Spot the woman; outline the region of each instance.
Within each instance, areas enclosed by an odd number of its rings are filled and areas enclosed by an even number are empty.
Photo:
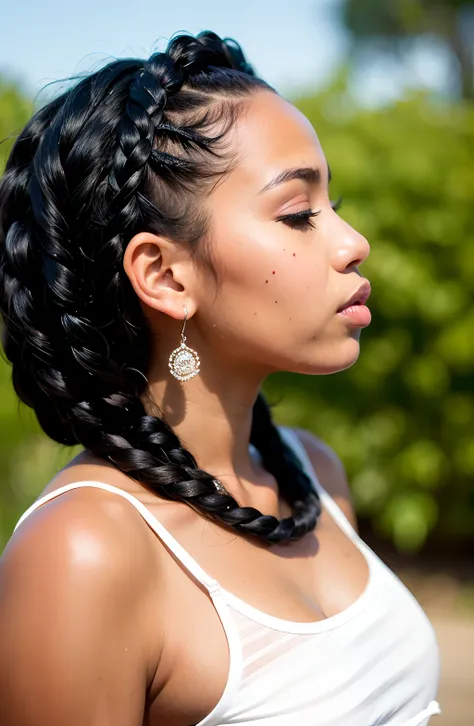
[[[432,628],[412,596],[358,537],[343,470],[331,450],[308,432],[275,426],[259,388],[267,375],[283,369],[316,376],[345,369],[358,359],[360,330],[369,323],[368,286],[357,270],[368,254],[368,242],[337,216],[328,198],[329,170],[316,134],[307,119],[252,72],[237,44],[206,31],[195,38],[182,34],[148,60],[118,60],[86,78],[35,114],[15,143],[1,185],[0,303],[5,325],[5,352],[13,367],[13,382],[20,399],[33,408],[45,432],[56,441],[85,449],[49,483],[39,500],[21,518],[1,560],[1,658],[0,699],[8,726],[99,726],[257,724],[268,726],[420,726],[439,710],[435,699],[439,660]]]

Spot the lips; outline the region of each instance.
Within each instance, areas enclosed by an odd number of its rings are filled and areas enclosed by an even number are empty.
[[[358,289],[338,310],[339,313],[353,306],[364,305],[368,299],[371,293],[371,287],[370,283],[366,280],[360,285]]]

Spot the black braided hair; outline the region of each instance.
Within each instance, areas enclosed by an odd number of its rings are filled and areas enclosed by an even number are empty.
[[[196,202],[208,183],[230,168],[224,150],[225,133],[239,115],[244,98],[261,89],[275,91],[255,75],[236,42],[207,31],[196,36],[180,35],[148,60],[132,59],[116,60],[84,78],[34,114],[13,145],[0,186],[0,308],[4,323],[4,350],[11,364],[14,388],[22,401],[34,409],[41,426],[52,439],[67,445],[79,443],[164,498],[184,501],[207,516],[236,530],[272,543],[297,539],[315,528],[321,506],[307,475],[271,420],[269,407],[260,393],[254,406],[251,442],[260,452],[265,467],[276,477],[282,496],[292,505],[293,516],[280,520],[239,504],[228,494],[217,491],[213,475],[202,470],[164,419],[147,414],[142,401],[151,354],[150,333],[138,301],[122,266],[127,241],[139,231],[149,231],[195,247],[206,231],[207,220]]]

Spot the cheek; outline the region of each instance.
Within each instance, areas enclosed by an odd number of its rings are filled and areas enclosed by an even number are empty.
[[[219,246],[219,255],[224,276],[226,293],[242,294],[242,303],[250,303],[254,300],[265,301],[273,305],[298,305],[299,300],[302,304],[308,296],[314,299],[325,294],[328,272],[328,264],[322,249],[311,238],[311,232],[303,234],[273,223],[275,228],[270,231],[267,224],[260,229],[258,224],[242,233],[230,236]]]
[[[322,246],[317,244],[312,232],[304,234],[295,232],[281,224],[274,224],[275,230],[266,225],[249,224],[244,232],[228,234],[217,243],[215,255],[222,281],[219,291],[220,302],[228,321],[237,319],[248,323],[261,320],[263,325],[277,325],[305,331],[307,321],[313,330],[316,321],[324,319],[328,308],[328,262]]]

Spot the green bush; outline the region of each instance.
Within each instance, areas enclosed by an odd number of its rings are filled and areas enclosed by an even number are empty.
[[[317,96],[300,99],[296,104],[313,121],[332,169],[334,197],[344,194],[341,215],[362,232],[372,244],[372,253],[362,270],[373,283],[373,324],[362,336],[362,353],[354,368],[330,377],[308,377],[283,373],[269,377],[264,387],[271,400],[279,401],[275,411],[279,421],[312,429],[333,446],[346,465],[359,515],[370,518],[376,531],[391,539],[399,549],[420,550],[430,534],[447,542],[471,538],[474,528],[474,307],[471,300],[474,275],[474,109],[470,105],[444,106],[422,95],[378,111],[358,109],[341,89],[333,88]],[[8,367],[0,362],[0,464],[3,474],[0,523],[0,546],[6,541],[14,522],[54,470],[66,462],[68,454],[46,440],[28,412],[20,410],[10,387]],[[0,86],[0,138],[25,124],[31,105],[13,91]]]
[[[361,270],[373,283],[373,323],[362,335],[362,352],[355,367],[331,377],[303,377],[280,373],[268,381],[265,389],[276,399],[283,398],[276,410],[283,420],[312,429],[333,446],[346,464],[358,513],[371,518],[376,532],[391,538],[399,549],[420,550],[429,534],[451,542],[472,538],[474,531],[474,307],[472,297],[474,269],[474,106],[465,104],[447,107],[421,95],[377,111],[358,109],[340,89],[334,89],[315,97],[302,98],[296,103],[314,124],[331,167],[334,197],[345,196],[340,214],[369,239],[373,251]]]

